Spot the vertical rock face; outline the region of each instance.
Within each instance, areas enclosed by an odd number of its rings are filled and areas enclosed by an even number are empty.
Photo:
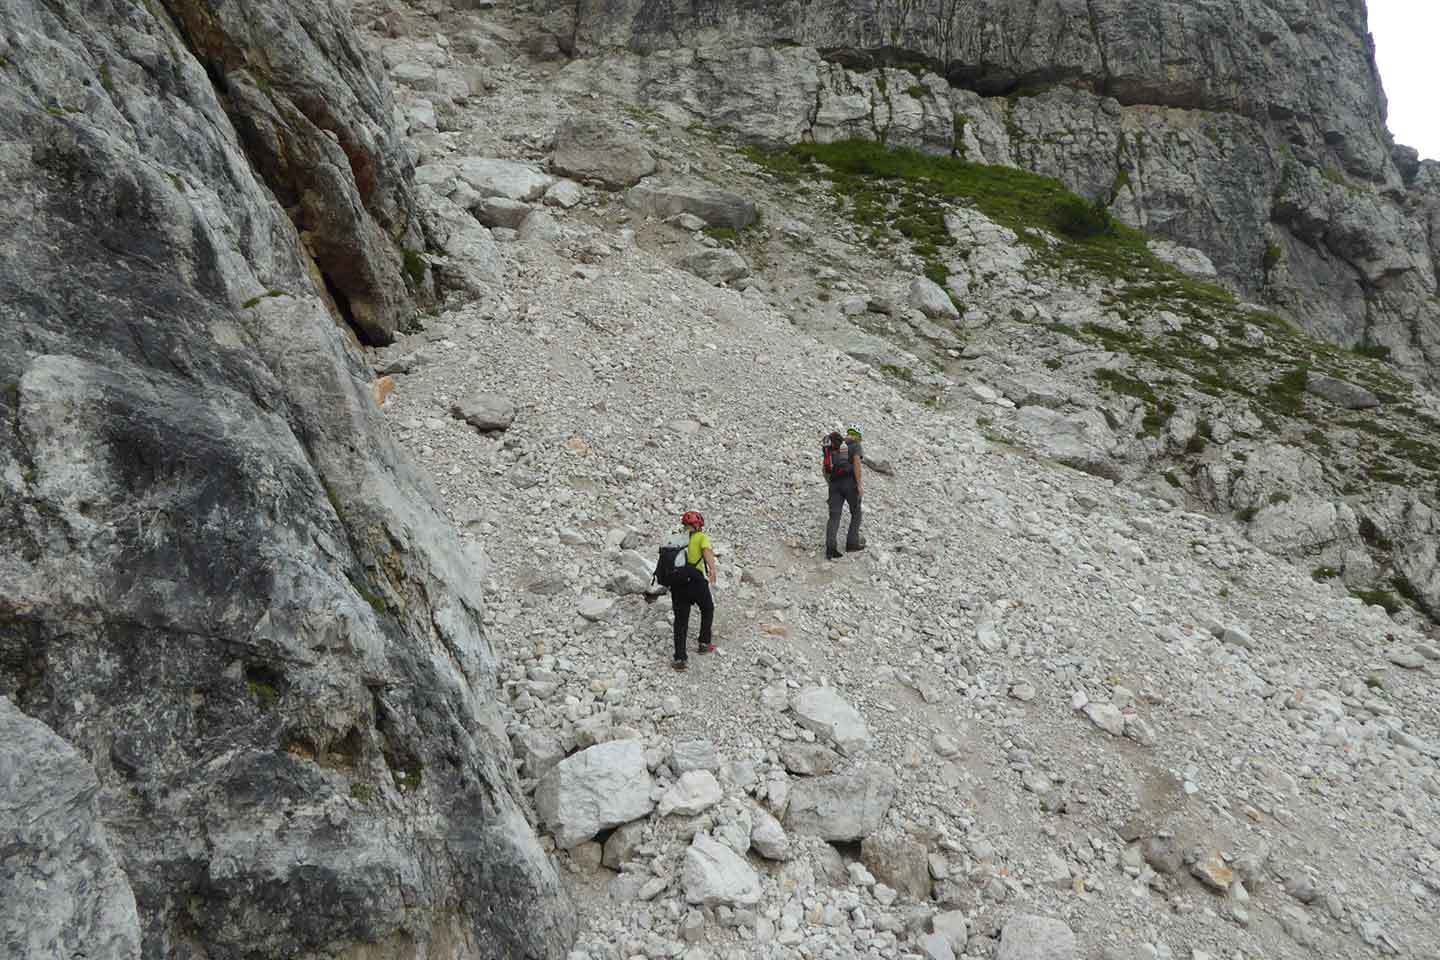
[[[1386,346],[1405,371],[1434,383],[1440,351],[1435,215],[1436,175],[1410,153],[1392,148],[1363,2],[1302,0],[793,0],[723,4],[656,4],[633,0],[602,0],[578,5],[551,0],[548,22],[581,60],[567,70],[573,83],[599,83],[661,109],[697,115],[766,144],[861,137],[1054,175],[1080,194],[1105,200],[1122,220],[1208,253],[1225,279],[1244,293],[1283,308],[1310,331],[1345,345]]]
[[[256,172],[207,71],[156,3],[0,0],[0,171],[8,198],[0,214],[0,484],[0,694],[74,746],[99,777],[93,804],[133,892],[143,957],[557,957],[573,938],[574,917],[524,815],[492,699],[494,660],[478,616],[482,601],[428,484],[395,450],[373,405],[366,370],[316,289],[301,236]],[[302,27],[333,21],[330,3],[287,4]],[[379,224],[386,204],[404,207],[378,166],[371,197]],[[218,5],[252,23],[269,23],[265,4]]]

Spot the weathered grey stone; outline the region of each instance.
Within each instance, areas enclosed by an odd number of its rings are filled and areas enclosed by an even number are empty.
[[[642,820],[618,826],[607,838],[603,848],[602,862],[604,866],[617,870],[625,863],[631,860],[644,840],[645,824]]]
[[[502,395],[486,391],[478,391],[452,404],[451,415],[457,419],[463,420],[482,432],[507,430],[513,422],[516,412],[515,403]]]
[[[1380,406],[1380,401],[1372,392],[1360,386],[1331,377],[1312,373],[1307,380],[1306,387],[1307,392],[1347,409],[1367,409]]]
[[[944,288],[925,277],[916,277],[912,282],[909,289],[909,298],[911,305],[922,311],[930,319],[958,320],[959,312]]]
[[[760,901],[762,891],[758,876],[746,860],[732,849],[702,832],[696,834],[686,853],[681,872],[681,881],[687,902],[709,906],[752,906]]]
[[[1151,239],[1147,245],[1157,258],[1190,275],[1206,279],[1214,279],[1218,274],[1215,265],[1202,251],[1162,239]]]
[[[532,243],[540,243],[553,244],[561,237],[561,226],[549,212],[537,208],[531,212],[521,224],[518,233],[521,240]]]
[[[650,796],[651,779],[645,764],[643,746],[639,740],[617,740],[592,746],[561,761],[542,779],[535,792],[536,811],[555,836],[557,846],[568,849],[592,838],[602,830],[618,826],[649,815],[656,805]]]
[[[80,754],[41,723],[24,715],[6,697],[0,697],[0,833],[6,843],[0,878],[0,944],[13,957],[84,957],[102,960],[139,960],[141,943],[135,900],[128,880],[116,858],[96,806],[97,780],[92,767]]]
[[[727,248],[707,248],[688,255],[680,262],[683,268],[701,278],[711,282],[732,282],[750,275],[750,266],[738,252]]]
[[[487,227],[498,227],[517,230],[533,209],[530,205],[522,201],[497,196],[480,198],[471,210],[480,223]]]
[[[899,892],[921,902],[928,901],[931,889],[931,879],[926,847],[896,830],[886,830],[866,836],[861,842],[861,861],[874,877]]]
[[[947,938],[938,932],[922,934],[919,939],[919,945],[925,960],[955,960],[955,955],[953,947]]]
[[[756,209],[753,202],[738,195],[703,184],[687,183],[668,184],[642,183],[627,191],[625,195],[626,206],[647,216],[662,220],[684,213],[694,214],[713,227],[726,227],[739,231],[756,221]]]
[[[869,765],[848,773],[801,779],[791,785],[785,822],[790,832],[820,837],[831,842],[852,842],[862,840],[878,829],[895,796],[896,787],[893,772],[879,766]]]
[[[490,158],[466,157],[454,165],[454,176],[483,197],[496,197],[525,202],[539,200],[554,182],[554,178],[520,162]]]
[[[820,744],[811,744],[795,743],[782,746],[779,752],[781,762],[789,772],[806,776],[823,775],[831,772],[839,759],[835,752]]]
[[[934,932],[944,937],[953,950],[963,950],[967,942],[969,925],[968,920],[964,912],[959,910],[953,910],[936,914],[933,919]]]
[[[1074,934],[1063,921],[1030,915],[1018,915],[1007,921],[1002,930],[996,960],[1075,960],[1076,950]]]
[[[779,821],[767,812],[757,809],[752,812],[751,846],[763,857],[770,860],[785,861],[794,857],[790,841]]]
[[[852,756],[868,747],[870,741],[868,728],[862,715],[831,687],[808,687],[794,694],[789,703],[799,725],[833,741],[842,752]]]
[[[539,730],[530,729],[518,734],[513,740],[516,757],[522,761],[525,776],[534,779],[540,778],[565,757],[565,751],[559,742],[552,734]]]
[[[551,168],[558,173],[575,178],[596,180],[613,189],[630,187],[656,171],[656,159],[633,134],[608,121],[593,117],[576,117],[565,122],[557,131]]]
[[[423,188],[420,194],[421,217],[428,245],[443,255],[435,259],[433,266],[441,292],[457,289],[473,296],[482,295],[488,287],[501,279],[503,271],[497,247],[489,231],[468,212],[451,201]]]
[[[674,814],[685,816],[695,816],[714,806],[723,798],[723,792],[714,775],[706,770],[691,770],[680,777],[677,783],[668,790],[660,800],[658,812],[662,817]]]
[[[673,745],[670,760],[671,767],[678,776],[693,770],[716,771],[720,766],[720,760],[713,741],[703,739],[678,741]]]

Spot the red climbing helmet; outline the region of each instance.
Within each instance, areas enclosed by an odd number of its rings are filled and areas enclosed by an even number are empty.
[[[694,527],[698,529],[703,529],[705,520],[702,515],[697,511],[692,510],[684,513],[681,520],[683,526]]]

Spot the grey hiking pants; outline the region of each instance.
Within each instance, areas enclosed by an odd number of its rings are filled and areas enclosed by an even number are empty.
[[[854,477],[847,476],[834,479],[830,482],[828,502],[829,514],[826,532],[826,544],[827,552],[838,552],[837,536],[843,508],[849,504],[850,518],[846,539],[846,549],[853,549],[861,545],[861,525],[863,513],[861,500]]]

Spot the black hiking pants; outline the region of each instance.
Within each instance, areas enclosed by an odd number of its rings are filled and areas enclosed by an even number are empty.
[[[712,631],[714,615],[714,604],[708,581],[702,577],[695,578],[671,588],[672,605],[674,614],[674,659],[682,661],[687,660],[686,643],[692,604],[700,608],[701,618],[698,646],[702,647],[712,642]]]
[[[829,515],[826,531],[826,548],[829,553],[838,552],[837,543],[837,536],[843,508],[848,504],[850,513],[850,518],[846,539],[846,549],[857,549],[861,543],[860,531],[863,513],[860,494],[853,476],[843,476],[830,480],[828,501]]]

